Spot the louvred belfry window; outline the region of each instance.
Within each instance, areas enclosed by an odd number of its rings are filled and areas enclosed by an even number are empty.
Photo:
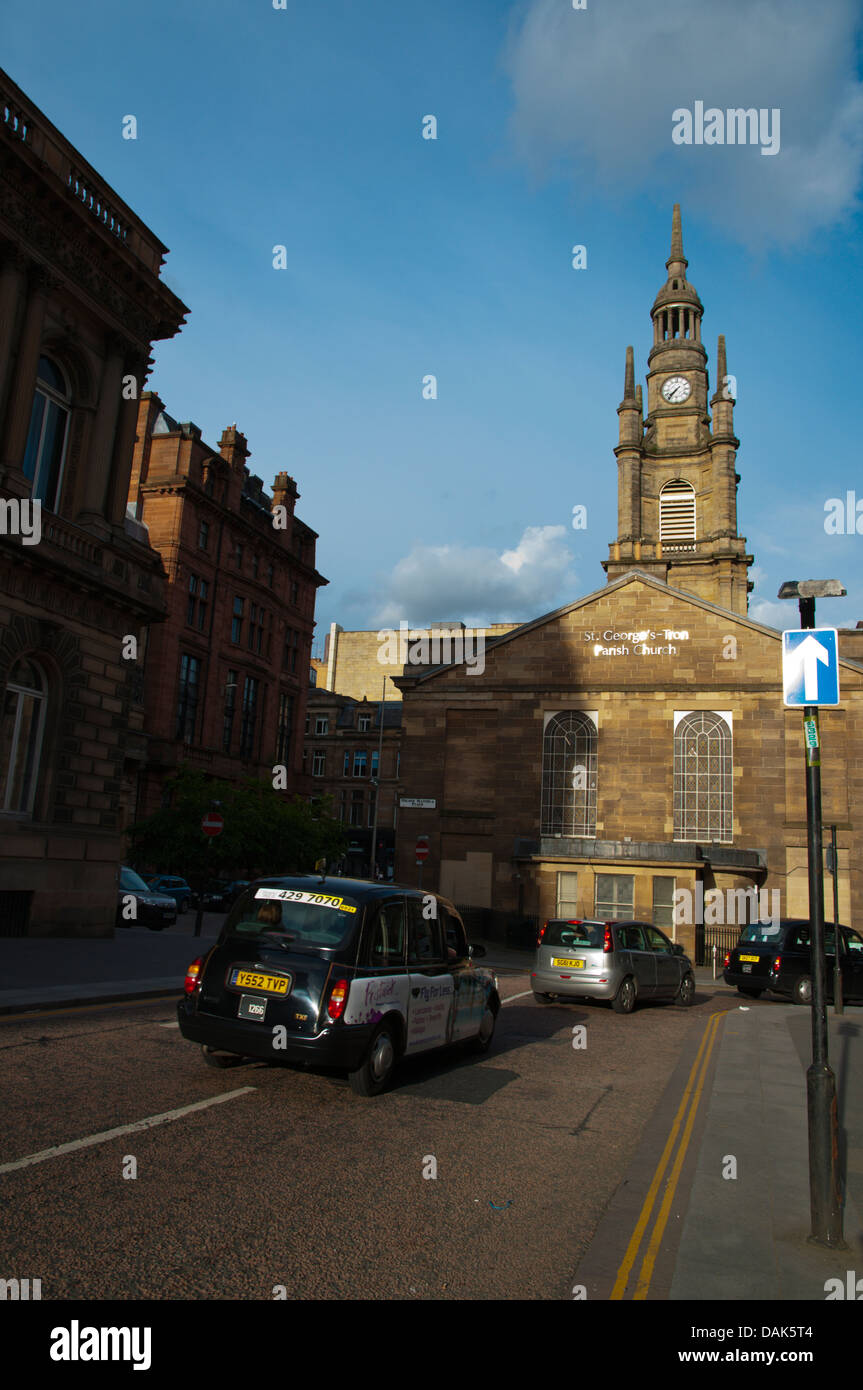
[[[659,501],[660,523],[660,541],[664,549],[683,546],[694,549],[696,535],[695,492],[688,482],[678,479],[669,482],[661,489]]]

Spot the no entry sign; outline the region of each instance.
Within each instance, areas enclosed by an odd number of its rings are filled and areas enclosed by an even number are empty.
[[[421,836],[417,838],[416,851],[416,860],[421,863],[428,857],[430,852],[428,840],[428,836]]]
[[[209,837],[216,836],[223,832],[224,824],[224,820],[221,814],[214,812],[209,812],[202,818],[201,827],[204,834]]]

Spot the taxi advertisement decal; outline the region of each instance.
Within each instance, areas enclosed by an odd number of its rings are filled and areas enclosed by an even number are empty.
[[[318,894],[297,890],[281,890],[263,888],[255,890],[255,899],[263,899],[303,903],[330,908],[352,914],[357,912],[357,907],[346,903],[342,897],[332,895]]]

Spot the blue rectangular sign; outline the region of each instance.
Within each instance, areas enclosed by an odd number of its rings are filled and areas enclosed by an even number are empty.
[[[793,707],[814,706],[837,706],[839,701],[838,645],[836,628],[787,630],[783,632],[783,701],[785,706]]]

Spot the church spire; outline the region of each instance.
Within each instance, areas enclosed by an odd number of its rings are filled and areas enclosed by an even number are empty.
[[[669,257],[666,263],[670,279],[673,275],[684,276],[688,261],[684,253],[682,239],[682,228],[680,204],[676,202],[673,207],[671,248]]]
[[[635,400],[634,361],[634,353],[632,345],[626,347],[625,366],[625,379],[623,399],[624,402],[631,402]]]

